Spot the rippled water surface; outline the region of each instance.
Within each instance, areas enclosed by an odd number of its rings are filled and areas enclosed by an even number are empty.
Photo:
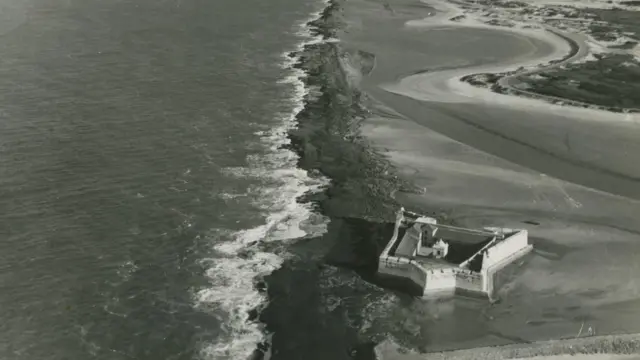
[[[296,196],[323,183],[294,168],[295,154],[278,148],[299,102],[300,86],[293,71],[286,68],[283,53],[307,38],[298,26],[324,4],[311,1],[100,0],[0,1],[0,62],[0,359],[139,359],[242,358],[253,350],[262,333],[255,324],[246,323],[247,309],[260,303],[262,297],[253,289],[253,276],[279,266],[279,257],[266,252],[240,253],[253,241],[267,238],[276,241],[299,235],[299,223],[309,212],[295,203]]]

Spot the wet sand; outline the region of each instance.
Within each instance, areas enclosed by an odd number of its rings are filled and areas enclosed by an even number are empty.
[[[560,54],[557,44],[507,31],[484,29],[406,26],[407,21],[426,18],[435,10],[415,1],[393,0],[386,7],[374,1],[352,0],[345,4],[345,17],[349,25],[340,37],[346,47],[366,51],[376,56],[375,68],[360,84],[372,98],[374,114],[362,127],[363,135],[398,167],[401,176],[423,190],[422,194],[398,192],[395,197],[408,208],[445,213],[458,223],[476,226],[487,224],[528,228],[536,249],[522,267],[516,269],[501,293],[502,302],[485,309],[475,318],[453,319],[459,311],[441,315],[438,321],[458,325],[438,328],[437,340],[447,348],[482,346],[508,342],[544,340],[576,335],[582,323],[597,327],[599,334],[640,332],[640,202],[640,168],[636,157],[640,150],[640,126],[631,118],[595,112],[572,111],[539,103],[493,101],[491,97],[477,97],[470,101],[445,101],[450,87],[436,85],[440,98],[429,97],[439,70],[453,71],[457,68],[501,67]],[[462,340],[458,333],[460,326],[479,327],[480,331]]]

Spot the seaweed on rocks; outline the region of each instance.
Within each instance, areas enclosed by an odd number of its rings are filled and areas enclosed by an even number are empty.
[[[270,301],[256,316],[265,326],[266,331],[271,334],[271,349],[263,347],[257,353],[271,352],[272,358],[285,359],[339,359],[370,358],[373,346],[370,339],[360,333],[365,321],[362,309],[370,300],[367,296],[381,296],[385,291],[370,284],[371,277],[377,269],[377,257],[389,237],[389,220],[393,220],[398,205],[392,194],[403,186],[388,161],[374,151],[359,134],[360,123],[370,115],[366,107],[367,97],[357,86],[359,78],[371,71],[375,62],[372,54],[357,50],[344,48],[336,40],[308,43],[297,53],[289,54],[290,58],[298,60],[293,66],[306,74],[303,79],[308,93],[304,100],[304,108],[296,115],[297,127],[289,132],[290,143],[288,147],[299,155],[298,166],[311,174],[318,173],[330,179],[331,183],[323,192],[305,195],[301,201],[314,203],[318,211],[330,220],[326,233],[322,237],[301,239],[288,246],[288,255],[282,267],[258,282]],[[340,0],[332,0],[317,19],[308,23],[311,33],[328,40],[334,38],[340,29],[342,8]],[[363,302],[362,307],[346,308],[344,304],[331,305],[329,310],[326,304],[332,298],[340,296]]]
[[[355,216],[371,219],[390,219],[397,205],[391,194],[401,185],[394,175],[389,163],[373,151],[358,134],[360,124],[370,113],[364,106],[366,95],[353,85],[354,71],[361,74],[370,71],[372,66],[371,54],[343,49],[338,42],[321,42],[307,45],[297,56],[299,60],[294,66],[307,74],[305,81],[309,94],[305,100],[305,108],[297,115],[298,127],[290,132],[291,147],[300,157],[299,166],[308,171],[321,173],[331,179],[332,183],[324,193],[312,195],[306,199],[316,203],[324,215],[331,217]],[[319,18],[311,23],[315,33],[320,34],[326,39],[334,36],[339,25],[338,17],[341,10],[338,2],[334,1]]]

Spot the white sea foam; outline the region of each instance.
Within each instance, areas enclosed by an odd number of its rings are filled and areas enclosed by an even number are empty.
[[[264,306],[267,299],[255,289],[254,280],[258,276],[270,273],[281,266],[283,259],[276,254],[260,250],[256,244],[268,242],[280,242],[305,236],[315,236],[326,231],[326,220],[313,212],[309,204],[301,204],[297,200],[302,194],[319,191],[329,183],[327,179],[309,176],[306,171],[297,168],[298,155],[282,147],[290,142],[286,134],[297,126],[296,116],[304,107],[304,98],[308,92],[303,81],[306,74],[301,70],[291,67],[299,60],[286,54],[282,65],[290,74],[280,81],[293,87],[292,105],[289,113],[284,116],[281,124],[272,130],[258,133],[266,150],[266,155],[248,157],[248,168],[226,168],[226,175],[257,178],[267,185],[257,190],[255,205],[266,216],[265,223],[257,227],[236,232],[226,239],[219,238],[213,250],[220,256],[210,260],[207,274],[211,281],[211,286],[198,292],[195,297],[199,306],[213,305],[224,312],[224,335],[202,350],[204,359],[247,359],[255,349],[257,344],[269,338],[259,323],[249,321],[249,311]],[[306,23],[320,17],[320,10],[303,23],[297,33],[303,40],[297,47],[298,52],[307,44],[322,42],[323,38],[313,37]],[[328,5],[326,0],[323,8]]]

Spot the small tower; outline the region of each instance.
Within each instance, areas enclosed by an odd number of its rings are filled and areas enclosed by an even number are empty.
[[[433,251],[434,257],[440,259],[446,257],[448,253],[449,248],[449,244],[445,242],[441,239],[439,239],[435,244],[433,247]]]

